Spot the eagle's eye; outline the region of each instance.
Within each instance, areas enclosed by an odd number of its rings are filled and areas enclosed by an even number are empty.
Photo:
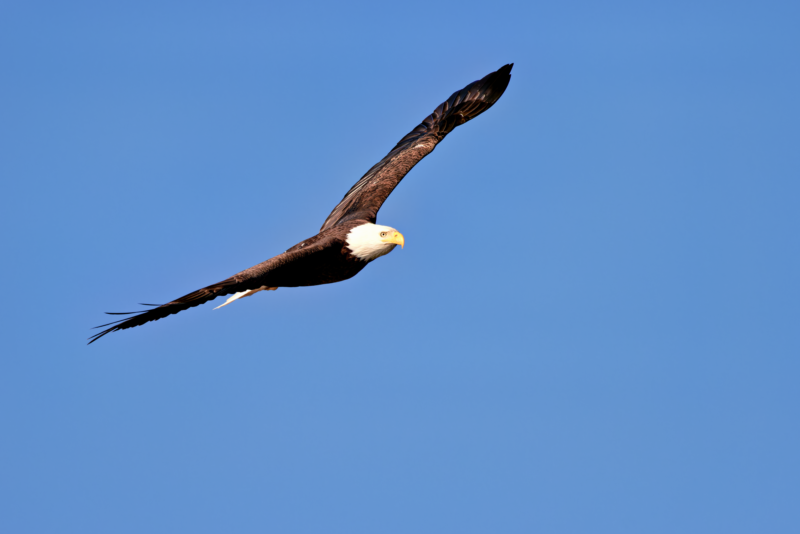
[[[380,235],[380,237],[386,237],[387,233],[388,232],[381,232]]]

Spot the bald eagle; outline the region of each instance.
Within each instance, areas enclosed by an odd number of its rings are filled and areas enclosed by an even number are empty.
[[[454,93],[408,134],[380,161],[369,170],[347,193],[326,219],[318,234],[290,248],[283,253],[221,281],[198,290],[168,303],[144,311],[112,314],[133,316],[95,327],[110,327],[89,338],[89,345],[110,332],[131,328],[160,319],[225,295],[231,295],[220,307],[261,291],[287,287],[309,286],[339,282],[355,276],[369,263],[390,252],[398,245],[404,246],[404,236],[394,228],[376,224],[376,215],[383,203],[407,173],[456,127],[476,117],[491,107],[501,96],[509,83],[512,64],[508,64]]]

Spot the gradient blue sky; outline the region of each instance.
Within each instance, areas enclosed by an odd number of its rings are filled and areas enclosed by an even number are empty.
[[[399,3],[137,2],[5,2],[0,9],[0,156],[4,294],[0,400],[0,531],[11,533],[273,532],[288,533],[619,533],[800,532],[800,247],[800,9],[796,2],[403,2]],[[263,293],[214,312],[210,304],[85,346],[91,327],[107,321],[103,311],[130,311],[139,302],[165,302],[265,260],[314,233],[350,185],[452,92],[509,62],[516,64],[508,91],[490,111],[450,135],[393,193],[377,219],[404,232],[408,243],[343,284]]]

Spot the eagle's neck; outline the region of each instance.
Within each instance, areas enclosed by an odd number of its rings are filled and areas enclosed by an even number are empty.
[[[387,243],[382,241],[380,236],[381,232],[388,232],[394,230],[389,227],[369,223],[365,223],[352,229],[347,235],[346,240],[346,244],[352,255],[361,261],[370,262],[392,251],[397,246],[393,243]]]

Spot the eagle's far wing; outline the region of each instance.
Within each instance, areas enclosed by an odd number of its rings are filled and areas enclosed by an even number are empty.
[[[385,200],[406,174],[421,160],[454,128],[476,117],[489,108],[501,97],[509,82],[513,63],[504,66],[494,72],[456,92],[404,138],[379,162],[368,171],[348,192],[327,218],[321,228],[322,231],[344,221],[355,219],[364,219],[374,223],[378,211]]]
[[[111,315],[131,315],[133,316],[99,326],[94,328],[110,327],[90,337],[89,345],[109,333],[142,325],[148,322],[158,320],[168,316],[199,305],[221,296],[263,288],[276,289],[269,284],[273,278],[269,275],[292,267],[292,263],[321,249],[323,245],[315,243],[307,247],[295,246],[285,252],[241,272],[227,279],[192,292],[171,302],[138,312],[118,313],[106,312]],[[305,243],[310,243],[318,240],[313,238]]]

